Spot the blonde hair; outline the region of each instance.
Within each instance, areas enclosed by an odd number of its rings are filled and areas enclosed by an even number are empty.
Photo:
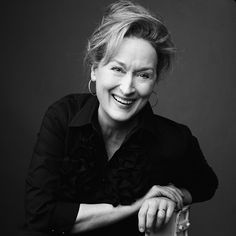
[[[90,66],[96,67],[102,61],[103,64],[107,64],[116,53],[124,37],[135,37],[144,39],[151,43],[151,44],[155,49],[157,54],[158,60],[156,71],[157,71],[157,79],[163,70],[169,69],[173,54],[174,56],[175,49],[169,33],[163,22],[139,4],[128,1],[118,1],[108,6],[101,22],[89,39],[85,58],[85,62]]]

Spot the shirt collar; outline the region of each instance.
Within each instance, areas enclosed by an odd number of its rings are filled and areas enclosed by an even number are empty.
[[[156,136],[157,134],[157,119],[156,121],[155,116],[151,107],[150,103],[148,102],[140,112],[138,115],[138,120],[139,120],[138,124],[139,128],[140,128],[151,133]]]
[[[88,124],[95,125],[95,128],[98,124],[97,117],[97,113],[99,105],[99,103],[96,96],[90,96],[84,105],[76,114],[69,124],[69,127],[80,127]],[[145,130],[155,135],[157,134],[156,124],[155,119],[156,121],[155,116],[151,107],[149,101],[139,113],[137,116],[138,118],[138,123],[137,128],[140,128]]]

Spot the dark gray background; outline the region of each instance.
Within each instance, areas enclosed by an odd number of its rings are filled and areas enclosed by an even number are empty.
[[[43,114],[49,105],[60,97],[70,93],[85,91],[87,80],[82,64],[84,50],[87,38],[93,30],[102,15],[103,7],[112,1],[106,0],[94,1],[90,0],[82,1],[44,1],[9,1],[2,9],[2,19],[4,24],[1,29],[2,62],[1,95],[1,171],[1,235],[13,235],[17,227],[22,224],[24,215],[23,208],[24,182],[33,147]],[[235,171],[236,135],[235,90],[236,86],[235,75],[235,55],[236,3],[232,0],[142,0],[143,5],[162,15],[172,34],[178,50],[178,56],[173,69],[158,86],[157,90],[159,103],[155,108],[155,112],[187,125],[197,137],[209,163],[214,169],[220,180],[220,186],[214,198],[209,202],[192,205],[191,216],[192,225],[189,236],[211,235],[218,236],[231,236],[236,235],[235,219],[236,215],[236,193],[235,189],[236,177]]]

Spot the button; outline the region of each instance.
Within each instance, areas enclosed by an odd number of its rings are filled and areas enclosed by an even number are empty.
[[[51,229],[51,232],[55,232],[55,230],[53,229]]]
[[[65,233],[63,230],[62,232],[63,236]]]

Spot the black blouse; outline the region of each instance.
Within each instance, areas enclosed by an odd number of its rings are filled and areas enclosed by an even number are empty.
[[[217,177],[207,163],[202,153],[197,140],[186,126],[177,123],[154,114],[148,103],[137,116],[138,124],[129,134],[121,146],[109,161],[106,152],[97,117],[98,102],[96,97],[86,94],[72,94],[61,99],[49,107],[44,117],[34,150],[26,181],[26,230],[44,232],[48,235],[69,235],[70,230],[74,223],[81,203],[109,203],[115,206],[130,204],[142,196],[154,185],[165,185],[172,183],[178,187],[187,189],[192,195],[193,202],[198,202],[210,199],[214,194],[218,184]],[[80,235],[143,235],[138,230],[137,216],[132,216],[116,224]]]

